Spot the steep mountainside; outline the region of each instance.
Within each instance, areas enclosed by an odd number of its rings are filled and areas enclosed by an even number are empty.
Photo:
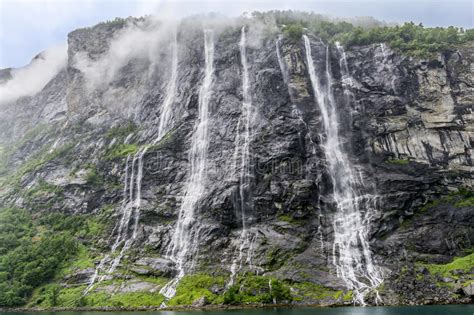
[[[68,35],[67,62],[39,92],[10,101],[0,101],[0,206],[0,305],[11,306],[27,304],[32,307],[73,306],[142,306],[259,303],[392,304],[472,302],[474,291],[474,231],[473,160],[474,45],[472,41],[422,59],[403,54],[384,43],[349,47],[323,41],[307,30],[302,37],[289,36],[273,23],[255,20],[187,19],[174,26],[148,19],[126,19],[74,31]],[[15,80],[15,69],[0,70],[0,85]]]

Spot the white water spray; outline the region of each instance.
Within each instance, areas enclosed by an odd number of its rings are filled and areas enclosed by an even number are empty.
[[[371,213],[366,207],[373,199],[371,195],[367,196],[360,193],[361,183],[359,173],[354,174],[349,158],[342,148],[338,125],[338,118],[331,86],[332,78],[329,60],[329,49],[326,50],[326,59],[325,70],[326,88],[324,88],[316,74],[314,63],[311,53],[311,45],[308,37],[304,35],[304,39],[307,65],[316,102],[320,110],[325,136],[323,143],[323,149],[326,157],[328,172],[331,179],[333,191],[333,199],[337,209],[333,222],[334,231],[333,262],[336,267],[337,276],[341,278],[354,293],[354,301],[365,305],[364,299],[367,294],[378,286],[383,280],[381,272],[373,263],[369,246],[369,229],[368,229]]]
[[[138,232],[138,224],[140,219],[141,197],[144,161],[144,156],[151,145],[146,145],[136,153],[131,161],[131,157],[129,154],[125,163],[125,169],[123,197],[120,209],[121,214],[121,218],[114,228],[111,235],[117,234],[115,240],[111,247],[111,252],[102,258],[99,263],[84,292],[85,295],[92,289],[94,285],[104,280],[106,276],[113,273],[119,265],[124,255],[130,248],[137,236]],[[159,142],[169,129],[171,123],[172,109],[175,100],[176,88],[178,59],[177,55],[178,47],[176,33],[174,39],[171,75],[167,90],[166,97],[163,103],[158,129],[158,136],[153,142],[153,144]],[[121,250],[115,258],[110,261],[112,254],[118,250],[122,246]],[[125,139],[124,144],[128,144],[133,134],[129,134]],[[133,219],[133,227],[131,237],[129,234],[129,227]],[[129,171],[130,165],[132,170]],[[99,274],[105,271],[102,275]]]
[[[148,148],[146,147],[140,150],[135,154],[131,163],[131,174],[129,179],[129,167],[131,156],[128,156],[125,165],[125,173],[123,197],[120,209],[121,214],[121,218],[111,234],[116,233],[117,235],[113,244],[112,244],[110,253],[104,256],[100,261],[84,292],[85,295],[91,291],[95,284],[99,283],[104,280],[106,276],[113,273],[120,263],[125,253],[129,250],[131,245],[137,236],[139,217],[140,219],[141,193],[141,188],[143,173],[143,158]],[[110,261],[112,253],[118,250],[122,246],[118,255]],[[129,235],[129,225],[133,220],[132,236]],[[137,174],[135,177],[135,166],[138,160]],[[101,276],[101,272],[105,272]]]
[[[386,50],[385,47],[385,43],[380,43],[380,46],[382,54],[383,60],[386,60],[387,58]]]
[[[177,35],[175,32],[174,39],[172,57],[171,71],[171,75],[169,83],[167,88],[166,97],[163,103],[160,118],[157,138],[154,143],[156,143],[161,140],[166,133],[170,129],[172,110],[172,105],[174,104],[177,90],[177,78],[178,70],[177,72],[178,64],[178,50]]]
[[[196,224],[195,211],[199,201],[204,193],[207,168],[208,130],[209,103],[212,92],[211,87],[213,79],[214,67],[214,36],[212,30],[204,30],[205,64],[205,71],[204,78],[199,93],[199,115],[194,130],[189,157],[190,163],[190,174],[185,189],[185,194],[179,212],[179,216],[172,240],[168,249],[167,255],[176,265],[178,269],[178,275],[159,291],[167,298],[171,298],[175,295],[177,285],[188,270],[192,269],[197,248],[199,229]]]
[[[281,46],[281,41],[282,37],[280,34],[277,39],[275,43],[276,47],[277,58],[279,63],[279,66],[283,76],[284,82],[288,87],[289,80],[289,76],[285,61],[283,59],[280,46]]]
[[[289,95],[292,102],[293,102],[292,94],[289,87],[290,80],[288,70],[285,62],[282,55],[281,50],[281,42],[282,36],[280,35],[277,39],[275,43],[276,47],[276,52],[279,65],[283,78],[285,84],[288,90]],[[303,115],[299,109],[293,104],[292,107],[293,107],[292,112],[303,124],[305,126],[311,146],[312,154],[316,154],[316,145],[312,138],[308,124],[303,120]]]
[[[243,98],[241,115],[238,122],[238,127],[236,136],[234,157],[236,162],[240,151],[239,193],[240,202],[239,204],[241,216],[242,228],[240,238],[239,255],[235,258],[231,267],[231,277],[228,285],[233,285],[236,274],[242,267],[244,252],[247,248],[247,254],[246,263],[251,265],[253,252],[251,244],[255,237],[248,232],[246,218],[246,210],[252,208],[250,192],[250,179],[251,175],[250,168],[250,153],[251,127],[254,119],[254,115],[250,91],[249,75],[246,48],[246,34],[244,25],[241,30],[241,37],[239,45],[240,51],[242,70],[242,90]],[[244,130],[239,130],[242,125]]]

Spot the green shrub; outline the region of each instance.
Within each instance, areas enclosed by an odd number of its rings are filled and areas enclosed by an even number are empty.
[[[286,25],[283,29],[283,32],[285,35],[286,36],[293,41],[297,41],[300,40],[304,32],[304,29],[302,25],[300,24],[292,24],[287,26]]]
[[[125,144],[121,143],[123,144],[117,144],[113,146],[106,151],[106,156],[104,157],[108,160],[111,160],[119,158],[127,157],[129,155],[133,155],[137,153],[139,149],[137,145],[133,144]]]
[[[171,306],[176,305],[189,305],[196,300],[202,297],[206,297],[209,302],[213,304],[218,304],[222,303],[222,297],[212,292],[211,291],[214,286],[222,288],[225,286],[225,278],[221,276],[213,276],[205,274],[196,274],[183,277],[177,287],[176,294],[167,304]]]
[[[223,296],[223,304],[240,304],[267,303],[265,304],[274,303],[292,302],[292,298],[289,286],[281,281],[275,278],[263,276],[258,276],[250,274],[243,275],[239,275],[232,286],[230,286]]]
[[[70,235],[66,234],[48,234],[40,236],[36,239],[23,239],[20,245],[0,257],[0,272],[5,273],[8,281],[0,283],[0,306],[17,306],[25,303],[27,298],[35,288],[53,277],[60,264],[75,254],[77,246]]]

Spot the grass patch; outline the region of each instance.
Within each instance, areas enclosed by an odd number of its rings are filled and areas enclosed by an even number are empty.
[[[181,305],[190,305],[196,300],[202,297],[206,297],[209,303],[214,304],[221,304],[223,300],[223,297],[211,291],[213,287],[225,288],[225,278],[222,276],[213,276],[205,274],[195,274],[193,275],[188,275],[182,278],[177,288],[175,296],[169,300],[168,305],[172,306]]]
[[[223,297],[223,304],[257,304],[262,303],[267,304],[274,303],[291,302],[293,299],[291,295],[289,286],[276,278],[264,276],[258,276],[251,274],[245,274],[237,277],[235,284],[228,288]]]
[[[331,299],[338,300],[342,297],[344,301],[348,300],[352,300],[352,291],[348,291],[345,295],[343,290],[335,290],[325,287],[321,285],[309,282],[304,282],[302,283],[293,283],[292,287],[297,289],[294,295],[294,300],[299,301],[305,300],[318,301],[327,299]]]
[[[47,126],[43,124],[40,124],[35,127],[29,131],[18,141],[14,143],[9,145],[10,148],[0,147],[0,175],[4,175],[8,173],[9,169],[8,166],[14,153],[20,149],[27,144],[31,142],[39,136],[45,133],[49,130]]]
[[[439,275],[443,277],[448,277],[457,279],[459,277],[451,272],[455,270],[462,270],[466,272],[470,271],[470,269],[474,267],[474,253],[463,257],[459,257],[455,258],[451,263],[445,264],[427,264],[425,265],[431,274],[435,275]]]
[[[84,167],[87,171],[87,173],[85,177],[86,182],[91,185],[96,187],[101,186],[105,183],[102,177],[98,174],[96,165],[91,163],[89,163]]]
[[[16,191],[20,191],[21,187],[20,183],[22,178],[25,174],[37,171],[41,167],[45,164],[55,159],[60,158],[66,156],[69,152],[74,146],[74,144],[70,143],[54,150],[50,152],[50,147],[44,147],[38,152],[30,158],[23,163],[14,173],[7,177],[3,178],[0,182],[0,186],[8,186],[13,187]]]
[[[457,191],[449,194],[439,199],[430,201],[420,209],[420,212],[425,212],[430,209],[438,206],[444,204],[451,204],[457,208],[474,206],[474,191],[469,189],[461,188]]]
[[[83,270],[89,268],[91,268],[95,266],[94,262],[90,255],[88,248],[82,244],[79,244],[76,256],[64,264],[65,266],[57,273],[56,279],[60,279],[69,274],[71,274],[79,270]]]
[[[33,307],[118,307],[137,307],[160,306],[165,298],[157,291],[153,292],[145,291],[140,291],[121,293],[114,292],[94,291],[85,296],[82,295],[86,287],[85,285],[76,287],[62,288],[55,284],[48,284],[36,289],[32,297],[28,306]],[[108,284],[103,281],[102,286]]]
[[[133,155],[137,153],[139,149],[139,147],[135,144],[126,144],[120,143],[122,144],[116,144],[114,145],[106,151],[105,155],[105,159],[110,160],[127,157],[129,155]]]
[[[463,199],[460,200],[454,204],[456,208],[467,207],[474,207],[474,196],[470,195],[472,196],[467,196]]]
[[[92,293],[85,297],[83,302],[87,306],[92,306],[99,307],[104,306],[127,307],[136,307],[159,306],[161,305],[165,298],[158,292],[152,292],[144,291],[142,292],[112,293],[112,294],[104,292],[96,292]]]
[[[278,218],[281,222],[282,221],[292,224],[298,224],[298,221],[291,216],[292,215],[286,214],[282,214],[278,216]]]
[[[408,165],[410,161],[407,159],[392,159],[385,161],[390,164],[401,165]]]

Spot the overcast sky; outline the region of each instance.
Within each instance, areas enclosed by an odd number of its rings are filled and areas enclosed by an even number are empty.
[[[0,68],[22,66],[28,63],[36,54],[49,47],[65,42],[70,31],[80,27],[91,26],[99,22],[117,17],[137,16],[158,13],[180,17],[198,13],[217,12],[231,16],[239,15],[244,12],[250,12],[255,10],[286,9],[313,11],[317,13],[343,17],[370,16],[389,22],[413,21],[417,23],[421,22],[426,26],[446,26],[453,25],[468,28],[473,28],[474,11],[473,0],[312,0],[61,0],[0,0]]]

